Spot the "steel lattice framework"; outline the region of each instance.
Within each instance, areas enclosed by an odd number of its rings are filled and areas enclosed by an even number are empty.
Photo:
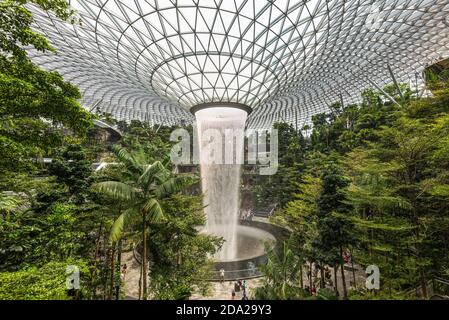
[[[97,107],[121,120],[140,119],[156,123],[173,124],[194,119],[188,110],[195,105],[211,102],[236,102],[250,106],[254,110],[249,119],[249,126],[255,128],[269,127],[275,121],[285,121],[302,125],[309,122],[312,115],[327,110],[334,101],[342,101],[346,104],[358,101],[362,89],[369,87],[381,87],[392,82],[390,67],[397,80],[403,82],[421,82],[416,76],[427,66],[449,56],[449,0],[184,0],[71,0],[71,4],[78,12],[79,22],[72,25],[63,22],[33,6],[36,17],[36,29],[46,35],[58,51],[56,55],[30,51],[32,58],[43,67],[60,72],[65,78],[78,86],[83,94],[83,103],[87,109]]]

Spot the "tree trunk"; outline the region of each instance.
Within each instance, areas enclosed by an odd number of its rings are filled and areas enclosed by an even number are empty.
[[[338,264],[335,264],[334,269],[333,267],[334,275],[334,285],[335,293],[338,297],[339,296],[338,291],[338,283],[337,274]]]
[[[312,269],[313,265],[311,261],[310,264],[310,281],[309,285],[310,285],[309,291],[310,289],[310,293],[312,296],[313,284],[313,267]]]
[[[321,277],[320,282],[320,288],[325,288],[324,270],[323,265],[321,265],[320,274]]]
[[[104,268],[105,272],[102,283],[103,291],[103,300],[107,300],[108,283],[109,269],[109,265],[108,261],[109,256],[109,252],[107,248],[107,237],[106,234],[103,238],[103,246],[102,251],[104,259],[103,263],[102,268]]]
[[[357,288],[356,277],[354,265],[352,253],[351,255],[351,265],[352,269],[353,281],[354,288]]]
[[[341,274],[342,278],[343,294],[343,299],[346,300],[348,299],[347,292],[345,277],[344,266],[344,260],[342,258],[343,256],[343,250],[341,246],[340,248],[340,258],[342,259],[341,261]]]
[[[144,212],[142,215],[142,245],[143,249],[142,256],[142,299],[145,300],[147,299],[147,250],[146,229],[146,216]]]
[[[118,243],[118,247],[117,260],[118,267],[117,270],[119,274],[119,280],[116,287],[116,300],[119,300],[120,298],[121,279],[121,271],[122,253],[122,240],[120,239]]]
[[[142,298],[142,281],[143,267],[141,262],[140,267],[140,272],[138,288],[138,299],[141,300]]]
[[[425,275],[423,271],[421,271],[421,275],[420,279],[421,283],[421,287],[422,295],[424,299],[428,299],[427,284],[427,283]]]
[[[111,300],[113,299],[114,291],[114,286],[115,280],[114,282],[115,270],[115,254],[116,248],[114,243],[112,246],[110,260],[110,266],[111,270],[110,277],[110,284],[109,295],[108,299]]]
[[[101,236],[102,234],[104,220],[104,216],[103,214],[102,218],[98,231],[98,235],[96,240],[95,241],[95,248],[94,259],[92,275],[91,281],[92,295],[93,299],[95,299],[97,295],[96,284],[95,286],[96,278],[98,273],[97,269],[98,263],[98,258],[100,251]]]
[[[303,265],[301,261],[300,266],[300,283],[301,289],[304,289],[303,276]]]

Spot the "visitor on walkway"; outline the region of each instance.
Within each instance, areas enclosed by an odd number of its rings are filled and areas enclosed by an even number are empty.
[[[121,273],[121,277],[122,281],[124,281],[126,277],[127,269],[127,264],[125,264],[122,266]]]
[[[242,289],[244,296],[246,294],[247,284],[246,285],[246,280],[244,280],[242,284]]]
[[[245,291],[243,291],[242,301],[243,300],[249,300],[249,299]]]
[[[343,259],[345,263],[349,263],[350,259],[350,253],[348,251],[344,251],[343,254]]]
[[[331,272],[328,266],[326,266],[324,270],[326,282],[328,285],[332,286],[332,277]]]
[[[232,295],[232,300],[235,300],[236,293],[235,290],[232,290],[231,297]]]
[[[224,282],[225,278],[225,271],[222,267],[222,269],[220,269],[220,276],[221,282]]]

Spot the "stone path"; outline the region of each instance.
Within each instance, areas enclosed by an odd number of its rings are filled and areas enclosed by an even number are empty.
[[[127,264],[127,273],[124,280],[124,288],[125,296],[136,299],[138,298],[139,286],[138,287],[140,275],[140,264],[134,259],[133,252],[131,251],[129,252],[122,253],[122,264]]]
[[[232,300],[232,296],[231,294],[234,287],[234,282],[225,281],[227,282],[216,282],[212,283],[213,288],[212,289],[213,292],[211,296],[206,297],[199,294],[195,294],[191,296],[190,300]],[[261,284],[261,279],[253,279],[251,280],[246,280],[247,288],[247,295],[251,298],[252,289],[259,287]],[[235,300],[242,300],[242,291],[236,293]]]

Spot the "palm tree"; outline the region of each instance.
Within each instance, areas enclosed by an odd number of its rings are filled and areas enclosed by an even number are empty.
[[[260,290],[256,290],[256,297],[264,299],[287,300],[297,298],[300,292],[295,285],[298,279],[299,274],[300,264],[298,259],[291,249],[293,239],[291,238],[284,242],[281,250],[276,250],[275,248],[268,246],[266,247],[267,259],[267,263],[260,268],[265,276],[264,285]]]
[[[161,206],[161,200],[181,190],[190,183],[190,179],[183,177],[173,177],[172,173],[161,161],[155,161],[151,164],[149,164],[148,156],[142,151],[136,152],[129,152],[125,149],[115,146],[112,150],[123,168],[123,176],[122,181],[107,181],[94,184],[95,189],[113,198],[122,202],[124,208],[128,208],[122,212],[115,221],[111,230],[110,241],[115,242],[122,238],[124,226],[129,222],[135,221],[140,219],[140,228],[143,253],[142,251],[141,285],[143,289],[143,299],[147,299],[147,237],[148,229],[151,224],[159,223],[164,220],[164,213]]]

